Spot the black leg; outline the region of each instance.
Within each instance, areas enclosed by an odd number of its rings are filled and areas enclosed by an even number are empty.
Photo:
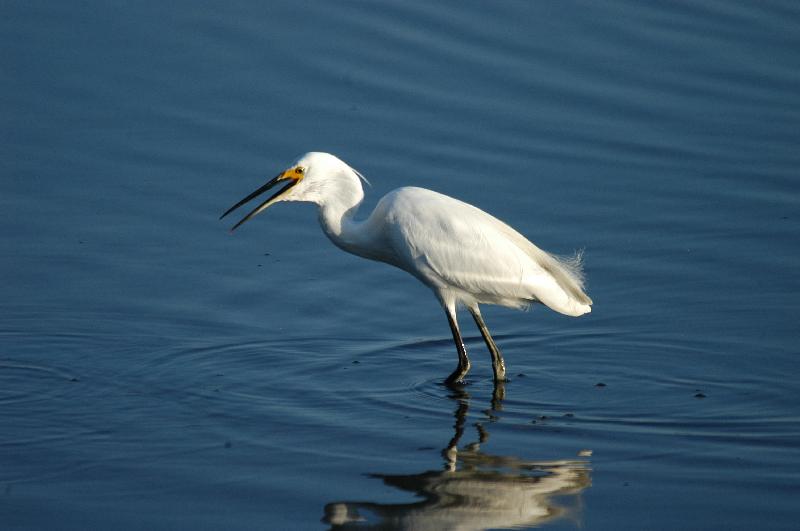
[[[455,344],[458,352],[459,360],[458,366],[453,372],[444,382],[449,385],[458,383],[462,383],[464,378],[470,369],[470,363],[456,320],[454,313],[455,310],[446,307],[445,310],[452,333]]]
[[[506,381],[506,372],[505,363],[501,353],[490,334],[477,308],[470,308],[470,311],[492,356],[492,362],[495,382],[502,382]]]

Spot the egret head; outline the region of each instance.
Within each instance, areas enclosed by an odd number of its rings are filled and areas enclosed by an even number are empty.
[[[221,219],[244,204],[277,186],[282,185],[279,189],[232,227],[232,231],[278,201],[303,201],[312,202],[322,205],[330,198],[343,193],[356,194],[360,203],[363,193],[359,180],[362,176],[348,165],[333,155],[320,152],[309,152],[265,184],[227,210],[220,218]]]

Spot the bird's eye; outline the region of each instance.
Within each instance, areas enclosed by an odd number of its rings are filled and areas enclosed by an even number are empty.
[[[300,167],[296,167],[298,168],[295,168],[295,173],[300,175],[304,174],[304,168]]]

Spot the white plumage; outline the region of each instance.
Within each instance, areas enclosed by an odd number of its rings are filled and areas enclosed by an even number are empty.
[[[235,228],[278,201],[306,201],[318,204],[321,227],[332,242],[344,250],[366,258],[385,262],[407,271],[433,290],[446,312],[459,354],[459,367],[446,379],[448,383],[461,382],[470,366],[456,320],[456,308],[461,304],[471,312],[492,354],[495,381],[505,380],[505,364],[480,315],[479,304],[494,304],[522,309],[533,302],[539,302],[562,314],[577,316],[590,312],[592,301],[583,291],[582,261],[580,253],[570,259],[558,258],[540,249],[508,225],[472,205],[427,189],[412,187],[399,188],[385,195],[365,221],[355,221],[353,217],[364,196],[360,174],[335,156],[325,153],[312,152],[305,155],[286,170],[228,210],[225,215],[279,183],[287,183],[284,187],[245,216]]]

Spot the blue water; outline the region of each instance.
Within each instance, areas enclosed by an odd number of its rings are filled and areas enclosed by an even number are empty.
[[[798,346],[800,235],[800,7],[794,2],[313,2],[11,2],[0,5],[0,176],[0,528],[11,529],[468,529],[544,527],[554,529],[795,529],[800,515],[800,350]],[[461,316],[474,367],[463,390],[439,385],[457,362],[445,316],[428,290],[402,271],[344,254],[326,241],[311,205],[280,204],[231,235],[219,214],[310,149],[335,153],[370,179],[365,209],[398,185],[425,186],[475,204],[511,224],[544,249],[563,255],[584,248],[592,314],[573,320],[539,306],[526,313],[488,307],[483,313],[506,358],[510,379],[503,396],[493,392],[489,356],[468,315]]]

